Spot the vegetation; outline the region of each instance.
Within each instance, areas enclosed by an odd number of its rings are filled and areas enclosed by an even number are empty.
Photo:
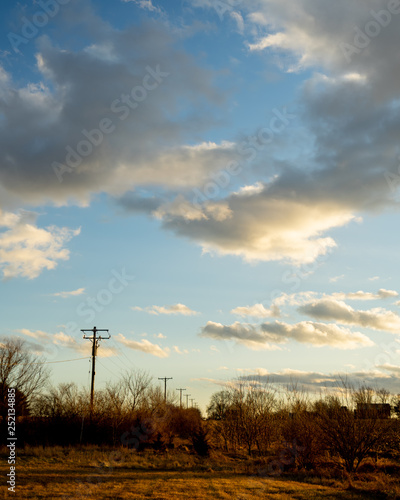
[[[28,498],[171,498],[173,488],[183,498],[236,498],[287,498],[362,498],[400,498],[400,439],[399,396],[392,396],[386,391],[362,387],[354,388],[342,380],[332,392],[316,396],[301,390],[293,384],[282,392],[275,386],[258,380],[240,379],[232,382],[229,387],[212,395],[205,419],[197,408],[181,408],[170,393],[165,401],[161,389],[153,386],[151,377],[145,372],[128,372],[117,382],[96,393],[93,408],[90,404],[90,395],[72,383],[56,386],[43,386],[48,377],[41,364],[26,352],[23,344],[10,341],[0,347],[2,388],[17,385],[18,482],[20,499],[34,485],[35,495]],[[47,478],[53,477],[54,491],[40,491]],[[197,493],[185,491],[185,482],[197,489]],[[4,447],[1,453],[6,459],[8,450]]]

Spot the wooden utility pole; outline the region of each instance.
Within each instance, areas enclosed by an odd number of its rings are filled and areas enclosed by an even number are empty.
[[[83,339],[91,340],[92,344],[92,368],[91,383],[90,406],[90,416],[92,419],[94,400],[94,391],[95,369],[95,361],[100,340],[105,340],[111,338],[111,335],[108,335],[108,337],[97,336],[97,332],[107,332],[110,330],[102,329],[97,329],[95,325],[93,329],[81,329],[82,332],[84,332]],[[94,334],[90,337],[87,337],[85,332],[91,332]]]
[[[194,399],[191,399],[191,406],[193,409],[193,405]]]
[[[187,404],[186,408],[190,407],[188,405],[188,399],[190,395],[191,397],[191,394],[185,394],[186,400],[186,406]]]
[[[164,378],[157,378],[160,380],[164,380],[164,399],[165,403],[167,399],[167,382],[168,380],[172,380],[174,378],[170,377],[172,378],[162,377]]]
[[[180,388],[175,390],[180,391],[180,406],[182,409],[182,392],[186,390],[185,388]]]

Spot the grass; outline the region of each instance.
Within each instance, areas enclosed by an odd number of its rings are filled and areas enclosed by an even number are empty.
[[[215,453],[210,458],[202,459],[185,451],[176,451],[159,454],[148,452],[139,453],[123,449],[116,450],[92,447],[79,449],[54,447],[46,449],[28,448],[19,451],[17,458],[16,494],[8,493],[4,480],[0,487],[1,498],[36,499],[131,499],[184,500],[213,499],[240,500],[273,499],[277,500],[292,499],[362,499],[400,499],[400,478],[396,466],[392,475],[385,474],[380,470],[348,476],[336,470],[331,469],[318,474],[305,472],[287,473],[277,476],[267,476],[259,461]],[[8,471],[7,452],[4,447],[1,452],[1,475],[5,479]]]

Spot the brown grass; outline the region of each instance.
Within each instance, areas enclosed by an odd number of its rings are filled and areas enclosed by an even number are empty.
[[[398,468],[395,464],[372,465],[363,472],[350,476],[330,467],[317,473],[293,472],[275,476],[268,476],[268,467],[261,461],[215,454],[207,459],[201,459],[185,451],[177,451],[160,454],[149,452],[138,453],[122,449],[116,450],[92,447],[79,449],[54,447],[49,449],[29,448],[19,451],[17,459],[16,495],[9,494],[5,485],[8,467],[6,463],[7,453],[4,447],[0,454],[2,460],[0,468],[3,479],[0,488],[1,498],[34,499],[152,499],[162,500],[199,499],[253,500],[260,499],[318,499],[322,498],[341,499],[400,499],[400,480]],[[393,475],[383,473],[385,466]]]

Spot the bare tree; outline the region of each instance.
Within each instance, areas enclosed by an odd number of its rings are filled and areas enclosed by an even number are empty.
[[[126,392],[129,409],[133,411],[144,405],[146,402],[146,394],[149,389],[151,385],[152,377],[145,371],[133,370],[124,374],[122,381],[122,386]]]
[[[7,396],[9,388],[14,388],[17,392],[23,396],[28,406],[37,393],[41,390],[48,379],[49,375],[48,370],[43,363],[40,358],[34,355],[29,351],[26,343],[21,338],[5,338],[0,343],[0,413],[2,417],[2,433],[6,432],[7,408]]]
[[[55,387],[50,387],[47,393],[41,394],[33,399],[31,407],[32,411],[35,416],[55,418],[60,417],[64,417],[73,418],[81,415],[83,411],[87,406],[83,404],[82,396],[79,392],[78,386],[74,383],[62,383]]]
[[[388,439],[395,429],[390,418],[383,418],[380,412],[374,409],[374,402],[377,396],[371,388],[363,386],[356,389],[346,382],[341,381],[341,391],[339,395],[328,396],[325,400],[320,402],[318,406],[318,415],[317,422],[324,436],[325,441],[329,450],[344,462],[345,469],[349,472],[356,471],[362,461],[371,453],[376,453],[385,446]],[[359,404],[372,405],[366,412],[354,411]]]

